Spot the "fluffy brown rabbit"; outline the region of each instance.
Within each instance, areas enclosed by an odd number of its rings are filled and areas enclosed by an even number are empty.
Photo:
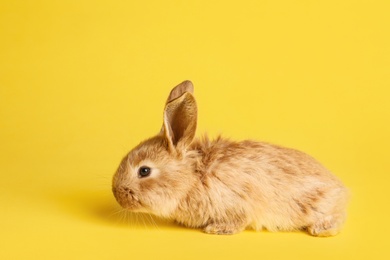
[[[189,227],[202,228],[205,232],[215,234],[235,234],[248,227],[258,230],[280,231],[307,230],[309,234],[316,236],[330,236],[338,233],[345,219],[346,214],[347,190],[339,180],[313,158],[300,151],[266,143],[246,140],[237,142],[221,138],[210,140],[206,137],[195,139],[197,120],[197,107],[193,92],[193,84],[186,80],[171,91],[164,110],[163,126],[159,134],[141,143],[125,156],[113,178],[113,193],[121,206],[134,212],[148,212],[164,218],[168,218]]]

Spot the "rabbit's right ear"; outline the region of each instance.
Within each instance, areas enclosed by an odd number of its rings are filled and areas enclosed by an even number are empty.
[[[195,136],[197,121],[197,107],[195,99],[192,94],[193,88],[191,83],[190,84],[183,82],[182,84],[172,90],[165,107],[164,114],[163,133],[168,142],[169,150],[174,151],[186,149],[192,142]],[[191,89],[191,92],[186,91]]]

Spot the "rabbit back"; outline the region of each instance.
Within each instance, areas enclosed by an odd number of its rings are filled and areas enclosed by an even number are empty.
[[[345,206],[347,199],[347,192],[342,183],[331,173],[313,158],[303,152],[262,142],[248,141],[234,142],[220,137],[212,141],[206,137],[194,141],[192,148],[197,154],[194,171],[199,175],[199,182],[194,187],[182,208],[186,213],[178,218],[179,222],[192,226],[208,226],[211,222],[220,226],[224,223],[232,223],[242,229],[249,226],[257,230],[264,228],[271,231],[307,229],[314,235],[331,235],[337,232],[345,218]]]

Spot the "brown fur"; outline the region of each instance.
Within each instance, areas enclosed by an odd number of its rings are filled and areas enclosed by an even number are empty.
[[[340,229],[345,219],[346,212],[347,190],[339,180],[313,158],[299,151],[266,143],[247,140],[238,142],[219,137],[214,140],[205,137],[195,140],[196,119],[197,111],[195,99],[192,95],[192,84],[187,81],[172,90],[166,104],[163,127],[160,134],[143,142],[133,149],[123,160],[113,179],[113,191],[116,198],[121,205],[129,210],[152,213],[159,216],[172,219],[188,227],[203,228],[205,232],[216,234],[231,234],[239,232],[250,226],[258,231],[264,228],[273,231],[283,230],[288,231],[305,229],[311,234],[317,236],[335,235]],[[143,178],[138,177],[138,168],[145,165],[152,169],[151,175]]]

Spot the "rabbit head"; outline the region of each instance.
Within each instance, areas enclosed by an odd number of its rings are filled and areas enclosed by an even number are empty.
[[[132,211],[139,212],[147,212],[168,218],[177,207],[181,199],[190,191],[196,177],[193,172],[194,165],[193,152],[187,150],[194,138],[197,124],[197,108],[195,99],[193,95],[193,86],[191,82],[185,81],[172,90],[166,102],[164,113],[163,125],[159,134],[142,142],[127,154],[123,159],[113,178],[112,188],[115,198],[121,206]]]

